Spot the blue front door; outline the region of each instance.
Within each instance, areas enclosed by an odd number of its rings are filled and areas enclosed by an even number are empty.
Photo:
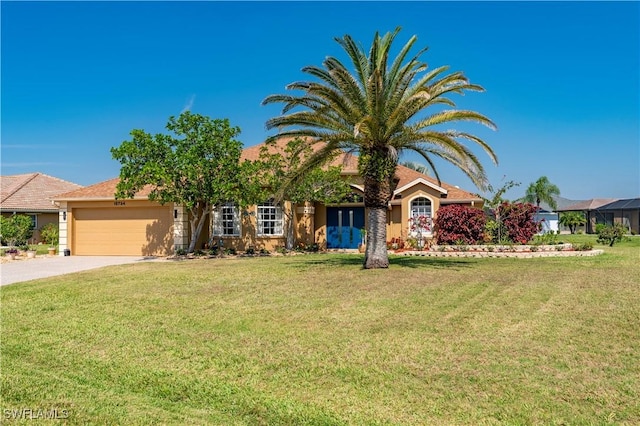
[[[356,249],[361,242],[362,237],[360,231],[364,226],[364,207],[327,207],[327,248],[332,249],[340,248],[343,249]]]

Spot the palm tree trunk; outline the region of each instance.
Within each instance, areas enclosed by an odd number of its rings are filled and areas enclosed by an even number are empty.
[[[386,240],[386,227],[387,211],[386,207],[372,207],[368,209],[368,223],[367,238],[364,265],[364,269],[388,268],[389,264]]]
[[[393,173],[395,170],[395,164],[390,164],[391,170],[385,175],[390,176],[383,179],[379,179],[374,172],[373,176],[365,174],[364,179],[364,200],[368,218],[367,229],[367,241],[365,253],[364,265],[364,269],[388,268],[389,264],[386,239],[387,209],[388,204],[392,197]]]

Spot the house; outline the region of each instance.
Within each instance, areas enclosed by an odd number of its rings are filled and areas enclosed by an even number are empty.
[[[149,189],[144,189],[129,200],[116,200],[114,196],[118,182],[117,178],[59,195],[56,199],[61,211],[61,250],[68,248],[72,255],[168,255],[180,248],[186,248],[190,239],[187,210],[171,203],[163,205],[148,200]],[[287,221],[292,221],[294,244],[315,245],[330,249],[356,249],[363,239],[362,231],[366,226],[362,180],[357,173],[357,157],[344,154],[334,160],[334,164],[342,164],[344,178],[349,180],[353,193],[342,202],[334,205],[324,205],[320,203],[297,205],[288,202],[278,205],[271,200],[242,209],[232,203],[217,206],[210,216],[209,227],[199,236],[197,248],[202,248],[208,243],[242,251],[252,248],[272,251],[286,244]],[[387,226],[387,238],[407,238],[409,218],[420,214],[434,219],[440,206],[450,204],[460,204],[482,208],[482,199],[474,194],[399,165],[395,172],[397,184],[393,198],[388,207]],[[244,149],[242,159],[255,161],[260,155],[263,144]],[[428,237],[432,230],[424,230]]]
[[[333,205],[324,205],[320,203],[302,206],[290,206],[285,204],[284,209],[289,208],[293,215],[296,243],[310,244],[315,243],[324,248],[331,249],[355,249],[363,240],[362,230],[366,228],[366,218],[363,195],[363,182],[358,172],[356,156],[344,153],[334,159],[332,164],[342,166],[342,174],[350,183],[353,192],[344,202]],[[483,202],[481,198],[456,186],[445,183],[398,164],[395,176],[396,188],[388,209],[387,222],[387,238],[407,238],[409,219],[422,214],[434,219],[440,206],[450,204],[461,204],[482,209]],[[275,228],[275,232],[268,241],[264,241],[265,233],[262,223],[267,217],[261,212],[266,206],[257,206],[256,212],[244,212],[236,217],[235,222],[231,224],[231,215],[227,214],[228,221],[223,224],[224,211],[213,215],[214,222],[212,229],[214,236],[223,239],[224,244],[242,250],[249,246],[270,248],[284,245],[285,239],[280,221],[285,215],[274,205],[272,216],[278,219],[278,226],[267,228],[267,232]],[[264,143],[243,150],[242,159],[257,160]],[[428,237],[432,235],[432,230],[427,230],[422,234]],[[254,238],[251,232],[255,227],[258,238]],[[277,143],[282,146],[288,141],[282,140]],[[233,229],[233,234],[223,231]],[[243,221],[240,217],[249,217]]]
[[[577,211],[583,213],[586,219],[585,230],[586,233],[595,233],[595,228],[596,224],[613,224],[613,221],[608,219],[607,215],[604,212],[597,210],[601,207],[616,201],[615,199],[590,199],[565,206],[557,209],[560,212]]]
[[[77,184],[44,174],[36,173],[2,176],[0,178],[0,191],[1,195],[0,210],[1,214],[6,217],[15,214],[25,214],[31,218],[34,229],[33,241],[39,241],[39,231],[45,224],[58,222],[58,207],[52,203],[53,196],[83,187]]]
[[[630,232],[637,235],[640,231],[640,198],[634,198],[632,199],[621,199],[601,206],[596,209],[597,217],[601,217],[605,223],[610,225],[620,223]]]

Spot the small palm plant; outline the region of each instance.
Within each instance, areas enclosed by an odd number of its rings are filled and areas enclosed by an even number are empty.
[[[575,234],[577,227],[581,226],[586,224],[586,218],[582,212],[574,211],[571,211],[562,213],[559,219],[559,224],[569,227],[571,234]]]

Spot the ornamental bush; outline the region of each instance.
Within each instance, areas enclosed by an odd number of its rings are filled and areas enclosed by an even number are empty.
[[[597,242],[601,244],[608,244],[611,248],[615,242],[621,242],[626,232],[626,228],[621,224],[618,223],[613,226],[604,226],[599,229]],[[598,227],[595,228],[598,229]]]
[[[49,223],[45,225],[40,229],[40,236],[43,241],[50,246],[57,246],[59,239],[59,228],[58,223]]]
[[[499,207],[501,220],[506,230],[508,238],[514,243],[527,244],[541,228],[540,224],[536,222],[534,217],[537,207],[529,203],[510,203],[504,202]]]
[[[475,208],[458,205],[448,205],[441,207],[438,211],[435,226],[436,236],[438,244],[457,244],[455,243],[476,244],[482,242],[484,237],[484,232],[486,219],[483,211]]]
[[[31,218],[29,216],[20,214],[14,215],[7,217],[0,216],[0,238],[4,244],[5,243],[12,247],[14,246],[26,244],[27,240],[32,236],[33,230],[33,226]]]

